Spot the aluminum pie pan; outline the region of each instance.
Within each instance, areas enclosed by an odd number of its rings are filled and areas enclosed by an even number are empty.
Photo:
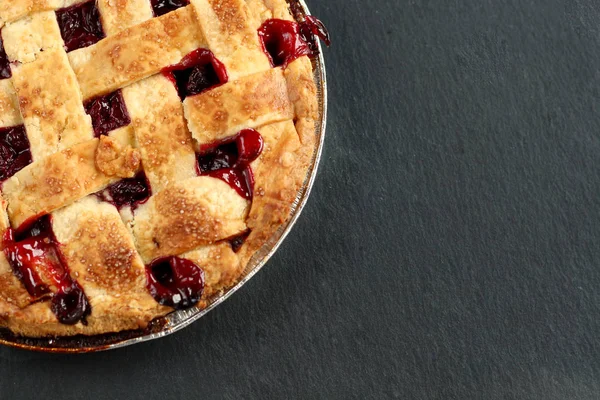
[[[160,338],[176,332],[190,325],[222,303],[252,278],[266,263],[276,251],[291,230],[301,213],[306,203],[315,180],[323,148],[326,127],[327,111],[327,86],[325,65],[320,42],[319,43],[319,55],[312,60],[319,107],[319,113],[316,123],[316,138],[312,161],[309,167],[305,181],[298,193],[292,206],[290,218],[277,231],[251,258],[241,276],[240,280],[236,285],[211,299],[206,307],[202,309],[195,307],[185,310],[176,311],[152,321],[146,329],[90,336],[81,335],[69,337],[33,338],[18,336],[6,329],[0,329],[0,344],[16,348],[51,353],[87,353],[115,349]],[[305,15],[311,14],[304,0],[287,0],[298,5],[298,10]]]

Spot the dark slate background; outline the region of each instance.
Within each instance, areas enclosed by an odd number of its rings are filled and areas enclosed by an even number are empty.
[[[326,52],[330,97],[329,127],[321,169],[312,196],[294,231],[267,267],[231,299],[197,323],[172,337],[112,352],[79,356],[46,355],[0,348],[0,398],[107,399],[227,398],[431,399],[600,399],[600,157],[598,101],[600,96],[600,4],[595,0],[312,0],[312,11],[328,24],[335,45]]]

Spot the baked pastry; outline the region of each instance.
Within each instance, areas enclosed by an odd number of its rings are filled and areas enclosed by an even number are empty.
[[[210,298],[235,284],[250,258],[289,217],[290,209],[305,178],[314,149],[317,97],[310,57],[317,52],[317,36],[329,42],[324,26],[312,16],[300,17],[282,0],[11,0],[0,0],[0,177],[1,185],[0,218],[0,326],[20,335],[33,337],[101,334],[146,327],[150,321],[177,309],[206,305]]]

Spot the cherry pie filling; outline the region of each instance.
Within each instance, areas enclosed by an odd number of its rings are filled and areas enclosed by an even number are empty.
[[[261,154],[264,144],[263,139],[259,132],[253,129],[244,129],[234,136],[216,144],[203,146],[200,153],[197,156],[199,175],[204,175],[214,177],[222,180],[229,184],[238,194],[248,200],[252,199],[253,193],[254,179],[250,163],[256,159]]]
[[[111,131],[130,124],[131,120],[124,101],[121,90],[89,100],[84,105],[86,112],[91,118],[95,136],[107,135]]]
[[[206,49],[201,48],[191,52],[182,59],[180,63],[164,68],[162,72],[174,85],[178,91],[179,97],[183,100],[188,96],[195,95],[228,82],[228,76],[224,65],[216,58],[212,52]]]
[[[30,150],[30,144],[26,134],[24,125],[14,126],[15,127],[0,128],[0,182],[9,178],[32,162],[32,158]]]
[[[154,15],[158,17],[167,13],[175,10],[182,7],[189,5],[189,0],[151,0],[151,4],[153,11]]]
[[[9,60],[4,48],[2,39],[0,37],[0,79],[6,79],[11,77],[12,75]]]
[[[37,301],[51,296],[51,309],[61,323],[65,324],[86,323],[86,317],[91,313],[91,307],[80,285],[70,277],[68,269],[63,261],[59,246],[51,227],[51,217],[46,215],[30,223],[24,223],[25,227],[16,231],[9,228],[4,235],[4,253],[15,274],[22,282],[30,295]]]
[[[101,200],[109,202],[119,209],[121,209],[126,206],[130,206],[134,210],[137,206],[146,202],[152,194],[150,186],[146,176],[144,172],[140,172],[135,177],[123,179],[109,186],[104,190],[98,193]]]
[[[311,15],[307,15],[304,21],[300,23],[285,20],[275,19],[269,19],[262,24],[258,31],[259,37],[263,45],[263,49],[270,59],[273,67],[277,67],[281,66],[285,68],[293,61],[302,56],[315,56],[318,52],[317,37],[320,38],[329,46],[330,42],[329,34],[323,23],[319,20]]]
[[[234,253],[237,253],[241,248],[252,231],[248,230],[228,240]]]
[[[146,267],[147,287],[151,294],[158,303],[172,307],[176,309],[184,309],[192,307],[200,300],[204,287],[204,271],[193,262],[189,260],[174,256],[158,258]]]
[[[105,37],[100,18],[100,15],[97,7],[96,0],[90,0],[90,1],[65,8],[56,11],[56,15],[62,38],[63,38],[66,50],[68,52],[94,44]]]

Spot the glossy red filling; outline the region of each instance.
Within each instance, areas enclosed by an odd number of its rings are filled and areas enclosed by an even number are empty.
[[[57,10],[56,15],[60,30],[67,52],[92,45],[105,37],[100,19],[100,15],[95,0],[92,0],[87,2],[69,7]]]
[[[151,5],[155,16],[160,16],[177,9],[185,6],[189,5],[189,0],[151,0]]]
[[[139,205],[147,201],[152,194],[150,186],[146,176],[144,172],[140,172],[135,177],[123,179],[111,185],[103,191],[97,194],[103,200],[111,203],[119,209],[129,205],[133,210]]]
[[[164,68],[161,72],[173,82],[178,91],[179,96],[182,100],[189,96],[197,94],[228,82],[228,76],[225,67],[214,55],[211,51],[202,48],[193,51],[184,57],[180,63]]]
[[[32,162],[32,158],[30,150],[30,144],[26,134],[25,127],[22,125],[6,128],[0,128],[0,182],[9,178]]]
[[[176,309],[185,309],[194,306],[201,298],[204,287],[204,274],[203,270],[190,260],[185,259],[174,256],[157,259],[146,267],[147,283],[148,289],[153,297],[158,303],[172,307]]]
[[[9,59],[8,58],[4,48],[2,40],[0,36],[0,79],[6,79],[11,77],[12,76]]]
[[[61,323],[68,324],[74,324],[78,322],[86,323],[85,319],[91,311],[89,303],[81,287],[70,276],[62,257],[59,247],[52,229],[50,216],[44,216],[35,221],[23,224],[26,226],[16,231],[9,228],[4,235],[4,253],[15,274],[22,282],[30,295],[35,299],[39,299],[52,296],[51,309]],[[42,279],[41,274],[46,278],[46,282]]]
[[[124,101],[121,90],[116,91],[104,96],[97,97],[86,102],[84,105],[86,112],[91,118],[95,136],[97,137],[104,135],[113,130],[130,124],[131,120]]]
[[[256,159],[261,154],[264,144],[262,137],[259,132],[253,129],[244,129],[235,136],[215,145],[204,146],[201,151],[197,156],[199,174],[218,178],[229,184],[238,194],[246,199],[251,200],[253,193],[254,179],[250,163]]]
[[[323,23],[314,17],[309,15],[303,22],[299,23],[291,21],[276,19],[271,19],[264,22],[258,30],[259,37],[263,45],[264,50],[269,57],[271,61],[272,66],[277,67],[281,66],[285,68],[289,63],[302,56],[314,55],[318,54],[317,37],[322,39],[328,47],[330,44],[330,40],[328,32]]]

